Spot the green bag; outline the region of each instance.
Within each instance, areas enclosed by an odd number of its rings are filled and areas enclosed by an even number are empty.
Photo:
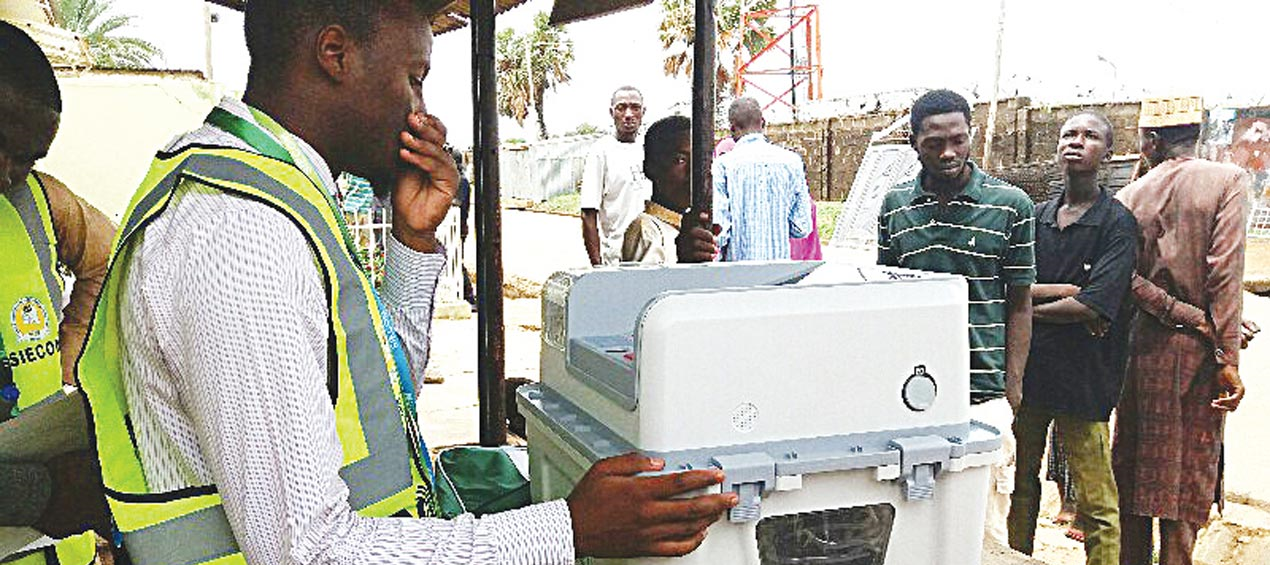
[[[443,518],[452,518],[467,513],[479,516],[524,507],[531,503],[530,485],[528,477],[528,454],[524,447],[508,447],[492,448],[469,446],[461,446],[444,449],[438,455],[436,469],[436,494]]]

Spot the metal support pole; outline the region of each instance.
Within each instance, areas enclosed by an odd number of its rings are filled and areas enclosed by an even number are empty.
[[[1003,38],[1004,34],[1006,13],[1006,0],[1000,0],[1000,6],[995,58],[995,71],[988,114],[985,138],[984,160],[981,165],[987,170],[993,167],[991,161],[995,134],[998,100],[998,94],[1000,83]]]
[[[473,151],[476,192],[476,210],[478,330],[478,388],[480,423],[480,443],[484,446],[500,446],[506,443],[507,430],[504,397],[504,330],[502,294],[501,223],[498,153],[498,118],[496,108],[495,41],[495,0],[471,0],[473,71],[474,135]]]
[[[714,143],[716,56],[716,27],[714,9],[715,0],[695,0],[695,24],[693,72],[691,208],[695,211],[709,212],[712,207],[712,184],[710,170]]]
[[[794,22],[796,21],[794,9],[794,0],[789,0],[789,13],[792,29],[789,35],[790,79],[791,85],[790,89],[792,116],[794,121],[798,122],[797,91],[796,68],[798,65],[795,48],[795,39]]]

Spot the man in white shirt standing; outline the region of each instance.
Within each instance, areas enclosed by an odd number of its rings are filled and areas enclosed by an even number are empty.
[[[429,514],[430,466],[414,426],[412,390],[425,372],[434,288],[446,260],[434,234],[450,206],[459,181],[454,162],[443,148],[447,130],[424,106],[423,83],[431,67],[430,3],[416,0],[338,1],[252,0],[246,8],[245,29],[252,64],[244,100],[224,99],[200,128],[178,139],[156,158],[126,217],[77,374],[91,403],[95,436],[112,513],[132,563],[139,565],[222,562],[274,564],[573,564],[575,557],[670,556],[693,550],[722,511],[736,504],[735,494],[678,497],[722,482],[722,472],[700,471],[640,476],[662,470],[664,462],[633,454],[596,462],[568,498],[478,518],[412,518]],[[348,233],[332,200],[334,170],[366,177],[393,209],[392,236],[386,242],[386,277],[378,293],[360,273]]]
[[[628,227],[643,210],[644,204],[651,196],[651,186],[643,171],[644,156],[638,136],[644,113],[642,93],[634,87],[624,86],[616,90],[611,97],[610,111],[615,125],[615,135],[598,141],[588,158],[582,182],[580,202],[584,243],[591,265],[614,264],[619,262],[624,235]]]

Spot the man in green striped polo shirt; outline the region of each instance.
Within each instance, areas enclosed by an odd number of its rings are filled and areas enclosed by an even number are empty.
[[[1022,190],[985,174],[968,159],[971,147],[971,110],[965,98],[947,89],[927,92],[915,102],[911,114],[911,144],[917,152],[923,169],[916,178],[893,188],[885,195],[879,218],[878,264],[963,275],[968,280],[972,417],[995,427],[1003,434],[1003,458],[994,469],[986,525],[987,535],[1006,545],[1006,519],[1013,482],[1014,440],[1011,430],[1012,409],[1019,405],[1031,333],[1030,285],[1035,281],[1033,203]]]

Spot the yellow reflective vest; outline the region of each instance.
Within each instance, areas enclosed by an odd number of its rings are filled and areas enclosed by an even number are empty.
[[[0,406],[12,412],[6,416],[16,416],[22,410],[62,395],[62,372],[59,331],[60,313],[63,306],[63,289],[61,277],[57,273],[57,243],[46,194],[37,176],[32,172],[23,184],[12,187],[0,200],[0,265],[0,317],[0,370],[5,374],[0,379]],[[95,560],[96,540],[92,532],[57,541],[55,545],[0,561],[4,565],[85,565]]]
[[[88,565],[94,562],[96,557],[96,537],[91,531],[57,541],[55,545],[46,547],[12,557],[0,563],[4,565]]]
[[[338,218],[324,191],[294,165],[262,155],[234,149],[192,147],[176,153],[157,156],[123,220],[83,353],[77,363],[77,375],[89,401],[108,503],[125,548],[136,565],[154,565],[245,562],[227,522],[215,484],[190,487],[171,492],[156,492],[149,487],[129,425],[129,404],[124,385],[120,341],[121,265],[128,265],[137,235],[165,209],[179,184],[193,182],[270,206],[287,216],[309,241],[328,294],[331,358],[328,369],[344,463],[339,473],[349,489],[349,505],[362,516],[375,517],[418,515],[431,509],[417,503],[417,491],[426,492],[415,424],[405,413],[401,388],[372,285],[343,241]]]
[[[63,286],[57,271],[56,239],[44,189],[33,172],[23,184],[14,186],[0,200],[0,254],[4,267],[0,271],[0,337],[0,371],[7,373],[0,382],[0,397],[19,411],[50,398],[61,390],[62,379],[58,325],[63,304]]]

